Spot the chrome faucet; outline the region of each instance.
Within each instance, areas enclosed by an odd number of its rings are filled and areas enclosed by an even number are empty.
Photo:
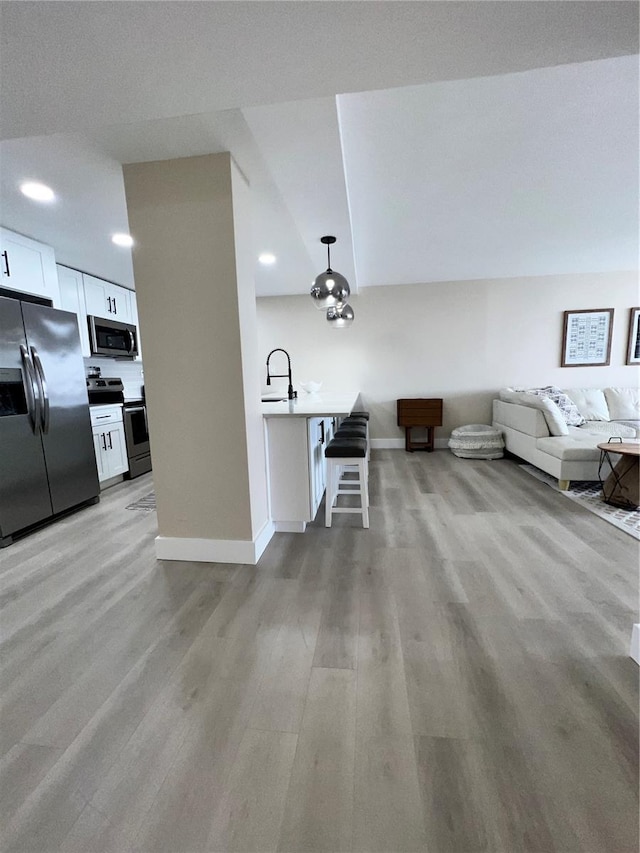
[[[291,400],[297,398],[297,392],[294,392],[292,382],[292,378],[291,363],[289,355],[286,350],[279,348],[274,349],[268,354],[266,363],[267,369],[267,375],[266,384],[270,387],[272,378],[288,378],[288,399]],[[270,370],[269,365],[271,356],[277,351],[282,352],[286,355],[288,363],[288,374],[270,374]]]

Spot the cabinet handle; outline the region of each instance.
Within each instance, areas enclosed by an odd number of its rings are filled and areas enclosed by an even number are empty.
[[[117,314],[117,310],[116,299],[114,296],[113,301],[113,313],[116,314]]]
[[[103,416],[98,416],[97,415],[96,420],[101,419],[108,419],[112,416],[110,415],[107,415]]]
[[[8,256],[8,252],[5,250],[6,251],[2,252],[2,256],[4,259],[4,267],[3,274],[7,276],[8,277],[10,277],[10,270]]]
[[[113,449],[113,447],[111,435],[111,431],[108,432],[109,442],[109,449]]]
[[[103,448],[106,452],[107,448],[106,439],[106,435],[104,432],[101,436],[103,444]]]
[[[320,423],[321,436],[320,439],[320,444],[324,444],[325,442],[325,425],[324,420],[321,420]]]

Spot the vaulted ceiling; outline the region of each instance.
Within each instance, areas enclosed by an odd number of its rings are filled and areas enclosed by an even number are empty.
[[[110,233],[128,229],[120,163],[230,150],[253,187],[255,251],[272,251],[279,259],[271,268],[256,264],[257,294],[304,293],[326,259],[318,237],[329,232],[339,237],[331,259],[354,287],[634,268],[638,261],[638,5],[634,2],[249,2],[230,2],[14,2],[1,4],[2,130],[0,184],[2,223],[55,246],[58,260],[125,284],[133,284],[130,254],[110,244]],[[23,178],[39,179],[56,189],[58,201],[45,209],[22,197],[16,187]]]

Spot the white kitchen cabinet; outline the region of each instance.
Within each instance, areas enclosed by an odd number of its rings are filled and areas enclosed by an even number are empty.
[[[326,488],[326,463],[324,451],[332,436],[331,419],[325,418],[311,418],[307,421],[309,434],[308,438],[310,483],[311,517],[314,519]]]
[[[60,308],[75,313],[77,318],[83,357],[90,357],[91,353],[87,321],[87,315],[84,292],[83,275],[79,271],[57,264],[57,270],[60,293]]]
[[[326,469],[324,450],[331,435],[332,418],[310,417],[266,418],[271,516],[277,530],[288,532],[303,532],[307,523],[315,518],[325,490],[326,479],[325,475]]]
[[[130,291],[125,288],[87,274],[83,274],[86,314],[108,319],[117,320],[124,323],[132,323],[130,297]]]
[[[108,405],[92,406],[90,411],[99,480],[101,484],[128,471],[128,461],[122,411],[122,405]]]
[[[0,232],[1,271],[1,286],[16,291],[42,297],[51,301],[54,307],[59,307],[60,296],[54,251],[51,247],[1,227]]]

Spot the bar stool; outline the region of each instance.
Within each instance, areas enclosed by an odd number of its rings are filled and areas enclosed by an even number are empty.
[[[367,461],[370,457],[369,433],[367,421],[363,418],[348,416],[342,420],[338,428],[335,433],[336,437],[358,437],[365,438],[367,442]]]
[[[366,427],[359,424],[343,423],[338,428],[334,436],[338,436],[354,438],[367,438],[367,431]]]
[[[367,441],[368,443],[370,438],[369,433],[369,412],[365,410],[361,410],[357,411],[353,410],[347,418],[344,419],[343,423],[347,422],[352,423],[357,422],[366,425],[367,435]]]
[[[325,527],[331,527],[332,513],[358,513],[362,515],[362,521],[364,529],[369,528],[369,515],[367,444],[366,438],[335,437],[327,446],[325,450],[325,456],[327,463],[327,481],[325,503]],[[338,499],[341,494],[360,495],[360,507],[337,507]],[[347,481],[348,485],[357,488],[341,488],[341,471],[345,466],[357,471],[358,479]]]

